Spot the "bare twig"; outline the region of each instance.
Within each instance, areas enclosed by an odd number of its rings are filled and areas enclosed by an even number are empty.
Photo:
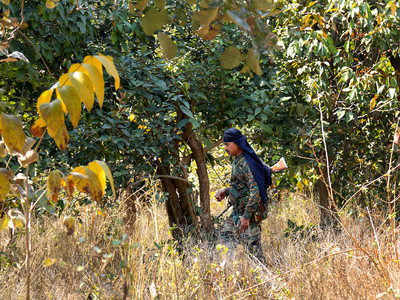
[[[324,129],[323,122],[323,116],[321,106],[321,102],[319,101],[318,103],[319,105],[320,119],[322,135],[324,147],[326,158],[326,164],[328,181],[329,189],[328,189],[331,201],[334,202],[331,180],[330,175],[329,159],[328,152],[326,142]]]
[[[24,201],[25,201],[23,208],[24,207],[25,209],[25,248],[26,246],[25,252],[26,274],[26,300],[30,300],[31,275],[31,261],[30,263],[31,255],[31,214],[29,194],[29,184],[28,180],[29,172],[29,167],[30,166],[26,167],[26,172],[25,177],[26,175],[25,184],[26,193]]]
[[[18,28],[17,32],[32,46],[36,53],[40,58],[42,61],[42,62],[46,68],[49,74],[53,76],[54,78],[54,75],[50,70],[46,62],[43,57],[40,53],[38,49],[37,48],[29,38]]]
[[[190,184],[190,181],[187,180],[183,178],[175,176],[167,175],[156,175],[158,176],[153,177],[157,179],[161,178],[165,178],[177,180],[183,181]]]
[[[367,183],[360,187],[360,189],[355,192],[350,198],[349,197],[339,211],[344,209],[351,200],[356,196],[363,190],[377,181],[378,181],[387,176],[387,172],[379,177]],[[400,162],[399,164],[395,166],[395,167],[391,169],[391,173],[392,172],[396,170],[400,167]]]
[[[221,144],[222,144],[223,140],[223,139],[221,139],[217,141],[209,147],[204,148],[204,152],[206,153],[217,147]]]
[[[391,199],[391,190],[390,186],[391,172],[392,163],[395,144],[395,138],[393,138],[390,157],[388,170],[387,173],[387,183],[386,187],[387,195],[387,199],[389,207],[389,213],[391,217],[392,240],[392,245],[393,245],[395,249],[396,259],[398,262],[399,257],[396,244],[396,229],[395,231],[396,223],[396,219],[393,214],[395,210],[396,206],[395,200],[392,206]],[[400,118],[397,119],[396,128],[393,134],[397,134],[399,128],[399,124]]]
[[[31,206],[30,210],[32,211],[39,201],[43,198],[46,193],[46,190],[44,190],[40,196],[38,198]],[[45,188],[45,185],[39,190],[39,191]]]
[[[20,10],[21,19],[20,24],[22,25],[24,21],[24,0],[21,0],[21,12]]]
[[[370,212],[368,207],[367,206],[367,210],[370,222],[373,229],[375,241],[377,245],[379,253],[381,253],[380,243],[379,242],[376,230],[372,219],[371,216]]]
[[[47,130],[47,128],[46,128],[43,133],[42,136],[41,136],[39,141],[35,147],[34,151],[37,152],[40,145],[42,141]]]

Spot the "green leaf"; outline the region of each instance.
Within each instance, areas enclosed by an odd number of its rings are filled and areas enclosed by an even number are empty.
[[[344,117],[346,112],[344,111],[346,110],[339,110],[337,113],[338,120],[340,120]]]
[[[187,107],[183,105],[179,105],[180,108],[182,112],[186,115],[191,118],[195,118],[194,117],[192,113]]]

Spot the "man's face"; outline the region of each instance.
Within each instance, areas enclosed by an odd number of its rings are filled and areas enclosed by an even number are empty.
[[[242,153],[242,149],[236,144],[233,142],[225,142],[224,145],[224,150],[229,153],[228,154],[232,156],[236,156]]]

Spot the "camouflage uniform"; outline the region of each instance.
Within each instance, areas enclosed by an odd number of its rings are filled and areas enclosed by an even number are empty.
[[[262,203],[258,186],[255,180],[243,154],[234,157],[232,164],[232,170],[230,187],[225,191],[233,208],[232,213],[224,222],[221,232],[221,236],[222,240],[229,249],[234,249],[239,242],[245,247],[248,252],[258,258],[261,262],[265,263],[265,258],[262,250],[261,241],[261,222],[266,216],[267,212],[266,208]],[[239,234],[240,216],[249,220],[249,228],[244,232]]]

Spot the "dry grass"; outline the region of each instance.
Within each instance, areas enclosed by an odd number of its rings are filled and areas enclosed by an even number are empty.
[[[368,215],[354,219],[343,215],[343,222],[350,233],[371,257],[364,254],[344,230],[340,233],[312,231],[286,238],[284,234],[288,217],[300,225],[314,223],[318,220],[317,209],[311,200],[297,195],[291,195],[281,202],[274,205],[267,220],[263,223],[263,246],[268,262],[266,268],[249,260],[240,246],[233,257],[229,257],[223,246],[215,250],[205,244],[194,244],[188,239],[184,246],[184,251],[180,254],[171,238],[164,208],[153,199],[156,191],[152,188],[146,192],[151,204],[138,207],[139,214],[132,229],[124,225],[124,204],[99,214],[95,205],[81,207],[79,220],[73,235],[67,235],[62,218],[44,217],[33,220],[33,276],[32,287],[34,299],[123,299],[125,295],[129,299],[351,299],[393,299],[400,288],[400,268],[394,252],[390,229],[387,225],[379,226],[382,216],[373,216],[374,224],[377,229],[376,241]],[[24,299],[24,263],[22,234],[18,235],[15,247],[6,247],[9,235],[3,231],[0,236],[0,299]],[[48,258],[54,259],[54,264],[46,267],[43,262]],[[222,209],[218,204],[213,203],[213,209]]]

